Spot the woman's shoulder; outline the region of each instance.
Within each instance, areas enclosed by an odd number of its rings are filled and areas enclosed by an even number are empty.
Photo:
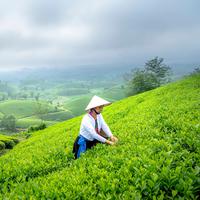
[[[83,116],[82,120],[87,119],[89,118],[88,113]]]
[[[84,115],[82,119],[82,121],[86,121],[91,120],[91,117],[88,113]]]
[[[97,119],[100,120],[104,119],[103,118],[102,114],[100,113],[101,114],[97,115]]]
[[[94,123],[92,117],[89,116],[89,114],[85,114],[87,115],[84,115],[82,119],[82,124],[81,122],[82,126],[90,124],[93,124]]]

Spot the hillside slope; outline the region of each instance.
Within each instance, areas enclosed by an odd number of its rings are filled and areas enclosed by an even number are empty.
[[[59,109],[57,110],[54,105],[50,104],[49,103],[44,101],[24,100],[6,100],[8,101],[0,102],[0,119],[2,119],[4,115],[14,115],[16,119],[16,128],[21,128],[26,129],[30,127],[30,126],[39,125],[43,122],[47,125],[50,125],[55,123],[59,121],[63,121],[71,118],[74,116],[70,111],[66,109],[61,110]],[[46,114],[37,114],[43,111]]]
[[[38,106],[38,102],[37,101],[29,100],[7,100],[9,101],[1,102],[0,105],[0,112],[6,115],[8,115],[12,114],[17,118],[21,118],[28,117],[35,114],[36,110]],[[53,111],[55,110],[53,106],[49,106],[46,102],[42,102],[41,100],[40,105],[41,103],[41,109],[49,108],[48,109],[49,111]]]
[[[118,136],[119,142],[117,146],[97,145],[93,150],[87,151],[79,160],[74,160],[71,151],[74,140],[78,133],[81,120],[81,117],[74,118],[65,122],[57,124],[42,131],[36,132],[32,137],[25,141],[23,141],[8,153],[0,158],[0,198],[16,199],[20,198],[35,199],[55,199],[57,198],[68,199],[169,199],[180,198],[191,199],[196,199],[200,198],[200,114],[200,76],[196,75],[174,83],[117,102],[110,106],[105,108],[103,114],[113,133]]]

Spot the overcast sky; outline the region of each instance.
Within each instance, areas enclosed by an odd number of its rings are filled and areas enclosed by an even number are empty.
[[[74,1],[63,0],[0,0],[0,70],[9,69],[39,67],[72,67],[89,65],[98,66],[109,64],[113,65],[121,63],[121,65],[129,63],[135,64],[144,62],[155,56],[163,57],[169,63],[196,63],[200,64],[200,0],[113,0],[72,0]]]

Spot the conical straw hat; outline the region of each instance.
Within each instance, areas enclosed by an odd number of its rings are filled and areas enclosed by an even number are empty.
[[[109,105],[112,103],[110,102],[109,102],[95,95],[96,96],[93,96],[91,100],[85,109],[87,111],[93,108],[104,105],[104,106]]]

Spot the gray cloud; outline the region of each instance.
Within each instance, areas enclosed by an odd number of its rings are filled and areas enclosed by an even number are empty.
[[[166,1],[152,0],[147,1],[143,0],[128,0],[124,1],[120,0],[100,0],[102,1],[88,0],[83,1],[51,0],[19,0],[14,2],[10,0],[0,2],[0,55],[2,59],[0,61],[0,68],[25,67],[60,66],[82,65],[87,64],[126,63],[143,63],[150,58],[158,55],[164,58],[170,62],[187,63],[200,61],[197,54],[200,50],[200,16],[199,12],[200,2],[197,0],[170,0]]]
[[[51,0],[45,0],[41,1],[39,0],[35,0],[30,3],[27,9],[27,13],[29,20],[30,18],[31,23],[33,23],[37,26],[57,26],[61,23],[66,20],[67,17],[69,17],[67,11],[68,13],[68,8],[71,6],[72,2],[73,1],[59,0],[55,1]]]

